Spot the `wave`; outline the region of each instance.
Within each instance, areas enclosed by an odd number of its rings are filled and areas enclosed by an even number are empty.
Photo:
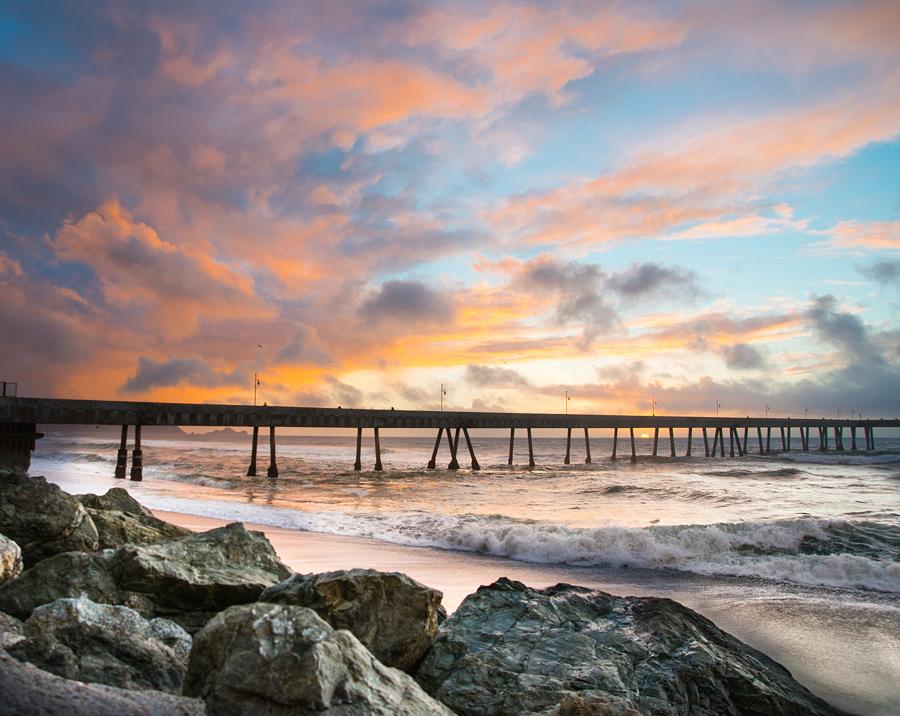
[[[321,533],[376,539],[406,545],[468,551],[532,563],[675,570],[706,575],[753,577],[812,585],[900,593],[900,528],[872,522],[812,519],[678,526],[575,528],[496,515],[438,515],[430,512],[354,513],[330,511],[299,511],[255,505],[201,501],[146,495],[149,507]]]
[[[798,468],[786,467],[777,469],[765,470],[735,469],[703,471],[705,474],[722,477],[742,477],[763,479],[774,478],[790,478],[804,476],[805,472]]]

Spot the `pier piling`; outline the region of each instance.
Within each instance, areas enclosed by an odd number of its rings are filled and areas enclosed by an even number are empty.
[[[529,467],[534,467],[535,463],[533,451],[532,434],[532,428],[528,426],[527,431],[527,437],[529,456]]]
[[[856,425],[850,426],[851,442],[851,451],[858,451],[856,436]]]
[[[692,454],[692,432],[693,428],[689,426],[687,437],[687,444],[685,456],[689,458]]]
[[[659,429],[657,426],[654,430],[653,445],[652,454],[655,458],[658,454],[657,449],[658,447]]]
[[[120,444],[117,455],[117,461],[115,471],[115,477],[123,480],[126,476],[127,468],[127,451],[128,425],[121,425],[121,433]]]
[[[135,437],[134,448],[132,452],[132,467],[130,473],[130,479],[133,481],[141,481],[143,476],[142,473],[143,464],[142,459],[141,436],[141,424],[135,424]]]
[[[472,443],[469,434],[468,429],[464,427],[463,432],[470,456],[471,460],[471,469],[476,471],[480,470],[480,466],[476,458]]]
[[[250,477],[256,476],[257,472],[257,456],[258,444],[259,426],[253,426],[251,450],[251,457],[249,466],[246,475]]]
[[[380,434],[380,428],[376,425],[373,430],[374,434],[374,439],[376,458],[374,469],[374,471],[379,472],[383,471],[383,467],[381,457]]]
[[[714,430],[714,434],[712,446],[712,457],[716,457],[717,450],[720,430],[717,426]]]
[[[670,457],[675,457],[676,455],[675,447],[674,430],[673,426],[668,428],[669,433],[670,451]]]
[[[707,428],[703,426],[702,433],[704,445],[705,457],[708,458],[710,457],[710,448],[708,439],[708,435]]]
[[[509,454],[508,459],[508,465],[513,465],[514,442],[515,436],[515,428],[510,428]]]
[[[585,464],[591,464],[592,460],[590,446],[589,429],[584,427],[585,452],[586,454],[585,460]]]
[[[431,458],[428,463],[427,466],[428,469],[435,469],[436,465],[436,459],[444,429],[443,427],[439,427],[437,435],[435,441]]]
[[[361,460],[362,438],[362,427],[358,425],[357,429],[356,446],[356,450],[354,466],[354,471],[361,471],[362,467]]]
[[[630,436],[631,452],[631,462],[636,464],[637,460],[636,449],[634,434],[634,430],[632,426],[629,429]]]
[[[617,442],[618,428],[616,427],[613,434],[613,443],[612,447],[611,460],[617,460]]]
[[[452,470],[458,470],[459,466],[457,458],[457,451],[460,431],[457,427],[454,439],[451,435],[451,433],[449,426],[446,430],[447,440],[451,455],[451,459],[448,465],[447,469]]]
[[[277,465],[276,454],[275,426],[271,425],[269,427],[270,464],[267,471],[267,477],[278,477],[279,473]]]
[[[572,427],[567,428],[566,447],[566,452],[564,460],[564,464],[570,464],[570,459],[571,439]]]

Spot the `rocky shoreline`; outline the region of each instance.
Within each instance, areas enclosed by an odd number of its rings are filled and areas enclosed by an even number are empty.
[[[0,694],[0,714],[386,714],[543,715],[658,714],[834,714],[839,712],[795,681],[784,667],[673,600],[617,596],[564,583],[541,591],[504,578],[478,589],[447,619],[440,593],[402,574],[362,569],[295,575],[282,563],[264,535],[237,523],[196,534],[158,519],[119,487],[101,495],[70,495],[41,478],[3,472],[0,476]]]

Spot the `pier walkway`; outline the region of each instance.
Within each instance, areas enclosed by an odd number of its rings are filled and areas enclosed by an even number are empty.
[[[759,453],[792,450],[792,431],[798,431],[801,450],[875,450],[875,428],[900,427],[900,419],[838,419],[778,417],[605,415],[360,409],[194,404],[0,397],[0,466],[27,470],[36,440],[43,436],[37,432],[37,425],[119,425],[122,431],[115,476],[126,477],[129,427],[135,428],[130,475],[132,480],[142,480],[143,453],[141,445],[141,426],[239,427],[252,429],[248,475],[256,475],[259,428],[268,429],[270,455],[267,475],[277,477],[276,428],[334,428],[355,429],[357,434],[355,470],[360,470],[363,430],[374,431],[375,471],[382,470],[380,435],[381,429],[431,429],[437,432],[428,468],[434,470],[444,434],[450,456],[448,469],[459,469],[458,457],[460,434],[464,438],[473,470],[479,468],[469,431],[479,429],[509,429],[509,465],[513,464],[513,449],[517,429],[524,430],[528,445],[530,467],[535,465],[532,438],[533,429],[566,429],[565,465],[572,460],[572,431],[583,432],[584,462],[591,463],[590,429],[611,429],[614,435],[610,459],[618,459],[619,431],[628,431],[629,460],[637,461],[635,430],[653,430],[653,455],[659,455],[660,429],[668,440],[668,455],[676,457],[675,430],[687,430],[686,457],[692,454],[694,430],[702,437],[702,450],[705,457],[720,457],[731,456],[742,456],[748,451],[748,434],[755,433]]]

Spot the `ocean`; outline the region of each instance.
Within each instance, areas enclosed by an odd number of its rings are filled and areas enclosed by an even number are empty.
[[[449,454],[443,441],[436,470],[425,470],[435,437],[382,437],[383,473],[372,472],[373,445],[363,442],[363,472],[354,472],[355,436],[278,437],[278,478],[267,478],[268,442],[261,433],[257,477],[247,477],[250,435],[144,440],[144,481],[137,483],[112,477],[118,444],[108,431],[75,437],[50,430],[34,452],[31,474],[44,475],[70,492],[103,492],[113,486],[126,487],[143,504],[154,509],[364,540],[366,555],[408,548],[432,565],[428,576],[453,583],[452,570],[482,575],[513,573],[538,584],[560,579],[623,593],[671,596],[714,619],[718,624],[783,661],[804,683],[842,708],[865,713],[900,713],[900,449],[900,440],[878,436],[878,452],[802,452],[797,438],[790,452],[759,455],[752,435],[744,458],[704,458],[702,439],[693,441],[693,458],[684,457],[686,440],[676,439],[677,458],[649,456],[653,440],[640,438],[636,465],[628,460],[627,440],[619,440],[619,461],[610,460],[611,438],[591,437],[592,464],[584,464],[583,439],[572,438],[572,465],[564,465],[565,438],[537,437],[534,441],[535,468],[528,468],[526,436],[517,434],[516,465],[507,466],[508,437],[472,437],[481,471],[470,470],[464,440],[460,440],[459,471],[446,470]],[[668,436],[660,435],[660,454],[669,455]]]

